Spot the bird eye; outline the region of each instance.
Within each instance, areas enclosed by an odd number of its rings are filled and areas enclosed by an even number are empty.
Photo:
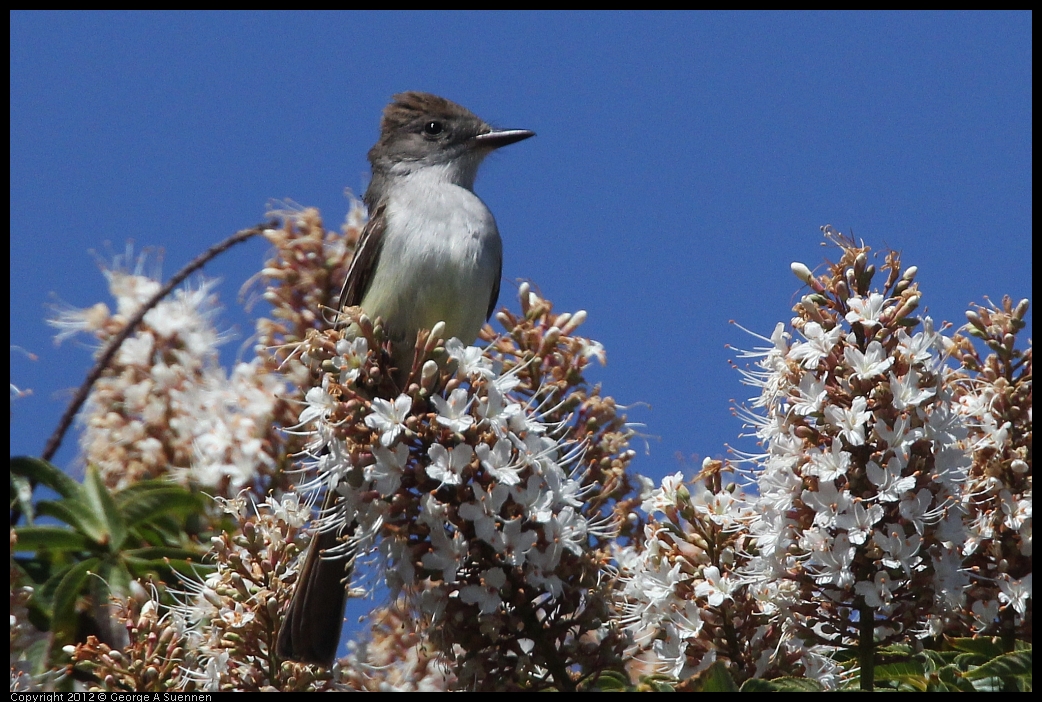
[[[436,136],[440,134],[444,131],[444,127],[442,123],[438,121],[430,121],[424,125],[423,131],[426,136]]]

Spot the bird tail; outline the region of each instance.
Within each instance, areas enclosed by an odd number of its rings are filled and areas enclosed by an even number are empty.
[[[347,589],[354,563],[354,554],[328,555],[329,550],[339,546],[343,549],[341,534],[336,530],[317,533],[312,540],[303,566],[300,571],[293,596],[279,632],[276,650],[279,658],[330,667],[336,656],[342,628]]]

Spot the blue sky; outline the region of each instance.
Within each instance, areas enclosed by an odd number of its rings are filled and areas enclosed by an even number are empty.
[[[79,307],[110,300],[90,249],[123,251],[125,240],[165,249],[163,271],[168,276],[210,245],[263,219],[268,200],[288,199],[321,209],[329,228],[338,228],[348,208],[343,189],[364,192],[381,110],[394,92],[425,89],[457,101],[499,127],[533,129],[539,136],[496,153],[484,166],[475,189],[496,215],[506,248],[501,303],[516,309],[515,280],[530,279],[562,312],[586,308],[590,318],[582,330],[607,346],[608,366],[591,374],[651,435],[634,468],[655,478],[682,468],[690,474],[702,456],[722,456],[742,429],[729,404],[752,394],[727,363],[734,347],[758,345],[728,320],[765,334],[788,318],[801,284],[788,270],[794,259],[816,268],[825,257],[819,227],[827,222],[875,247],[891,246],[918,267],[925,305],[934,318],[962,324],[968,301],[1031,297],[1031,15],[1027,13],[858,14],[162,13],[12,13],[11,17],[11,343],[39,357],[11,352],[11,382],[34,393],[12,406],[11,453],[37,454],[90,364],[89,350],[70,342],[56,349],[43,319],[54,296]],[[233,360],[250,328],[237,300],[238,288],[261,266],[267,247],[258,241],[235,249],[207,267],[205,275],[222,278],[223,326],[240,329],[223,358]],[[56,463],[71,466],[76,442],[69,438]],[[676,456],[699,456],[683,467]]]

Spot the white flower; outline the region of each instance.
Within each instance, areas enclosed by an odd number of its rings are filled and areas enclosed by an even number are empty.
[[[845,316],[846,321],[851,324],[859,322],[866,328],[872,328],[880,325],[879,319],[886,301],[880,293],[872,293],[866,298],[860,298],[856,297],[848,299],[849,312]]]
[[[912,568],[919,563],[921,559],[917,555],[921,545],[921,539],[917,533],[907,538],[903,536],[903,529],[900,525],[890,524],[886,533],[876,530],[872,540],[887,554],[881,559],[884,566],[891,568],[902,568],[910,578]]]
[[[447,449],[440,444],[432,444],[428,450],[428,454],[433,461],[425,467],[425,471],[433,480],[437,480],[443,485],[456,485],[460,484],[463,469],[467,467],[474,455],[473,447],[463,444],[451,449]]]
[[[675,507],[677,503],[677,492],[684,482],[683,473],[679,471],[671,476],[667,476],[662,479],[661,488],[652,491],[649,497],[642,502],[641,509],[649,515],[659,512],[665,512],[668,508]]]
[[[838,326],[826,332],[821,325],[815,322],[807,322],[802,331],[803,335],[808,341],[804,343],[795,342],[788,351],[787,355],[789,359],[800,362],[804,368],[812,370],[817,368],[821,359],[830,353],[842,334],[842,329]]]
[[[932,321],[928,316],[924,321],[924,330],[910,337],[904,329],[900,329],[897,333],[898,345],[898,350],[910,365],[922,364],[930,371],[939,362],[932,350],[941,342],[942,336],[933,331]]]
[[[850,464],[851,454],[842,449],[842,441],[833,441],[831,449],[826,453],[815,448],[808,451],[809,457],[809,464],[805,467],[804,472],[809,475],[815,475],[824,481],[833,481],[842,475],[846,474]]]
[[[552,510],[554,503],[553,495],[547,488],[545,481],[541,476],[534,474],[529,476],[525,488],[518,485],[510,487],[510,493],[513,500],[523,508],[526,515],[530,520],[541,523],[549,521],[553,515]]]
[[[722,575],[716,566],[710,566],[703,569],[704,580],[695,585],[694,591],[695,597],[706,597],[710,606],[719,606],[726,599],[730,599],[735,586],[728,575]]]
[[[999,597],[1000,601],[1010,604],[1018,614],[1023,615],[1026,613],[1026,601],[1031,598],[1032,590],[1032,574],[1028,574],[1023,578],[1019,580],[1011,580],[1007,574],[999,581],[1000,592]]]
[[[393,451],[382,447],[375,447],[373,453],[377,460],[376,464],[366,469],[367,477],[374,482],[375,489],[385,497],[393,494],[401,484],[401,477],[409,456],[409,449],[407,445],[401,443]]]
[[[451,358],[457,361],[458,365],[457,375],[464,378],[469,378],[473,375],[478,375],[491,379],[496,375],[492,370],[492,364],[490,359],[484,355],[482,349],[474,346],[466,346],[457,338],[450,338],[445,345],[446,351]]]
[[[983,631],[990,627],[994,623],[998,616],[999,608],[999,602],[993,599],[986,602],[979,600],[973,603],[971,610],[976,624],[975,629],[978,633]]]
[[[817,379],[813,374],[808,372],[803,374],[797,389],[798,396],[792,399],[793,411],[800,415],[806,415],[820,412],[823,404],[827,397],[826,386],[824,382]]]
[[[869,379],[887,371],[893,363],[893,358],[885,358],[885,353],[881,343],[877,341],[871,341],[864,353],[854,346],[846,347],[844,351],[844,357],[847,363],[855,373],[858,378]]]
[[[474,496],[474,501],[461,504],[458,510],[460,517],[473,523],[477,537],[483,541],[495,546],[501,537],[497,529],[496,519],[503,503],[509,495],[509,487],[500,484],[496,486],[488,493],[475,481],[471,486]]]
[[[890,372],[890,388],[894,398],[894,408],[901,410],[918,406],[933,396],[936,391],[932,388],[919,389],[919,373],[912,367],[904,378],[898,378],[894,373]]]
[[[819,584],[831,584],[841,588],[849,587],[855,581],[851,567],[855,553],[855,547],[850,544],[848,537],[845,533],[839,533],[829,546],[826,536],[819,547],[811,553],[810,564],[814,566],[812,570],[815,580]]]
[[[838,528],[846,530],[850,542],[854,544],[863,544],[872,532],[872,526],[883,518],[884,512],[881,506],[877,504],[871,505],[866,509],[864,502],[859,501],[852,504],[852,509],[848,509],[837,517],[836,524]]]
[[[512,464],[513,452],[509,441],[499,440],[493,449],[483,442],[476,447],[476,452],[483,466],[496,480],[505,485],[517,485],[520,481],[519,474],[520,466]]]
[[[915,487],[915,478],[911,476],[901,477],[901,473],[904,467],[904,461],[895,455],[888,462],[885,469],[873,461],[869,461],[866,466],[866,474],[869,479],[877,488],[878,500],[885,502],[894,502],[900,500],[904,493]]]
[[[933,499],[932,493],[926,488],[922,488],[916,493],[906,492],[899,504],[899,511],[902,517],[911,523],[919,534],[924,534],[925,521],[932,516],[928,513]]]
[[[448,401],[438,395],[434,395],[430,398],[438,411],[437,422],[455,432],[463,433],[474,424],[474,417],[467,413],[470,402],[466,389],[458,388],[451,392]]]
[[[433,570],[439,570],[444,581],[450,583],[456,581],[458,570],[462,563],[462,557],[468,547],[462,535],[457,530],[450,539],[440,525],[432,529],[431,536],[432,551],[424,555],[421,560],[424,567]]]
[[[840,490],[833,481],[819,480],[817,491],[803,490],[801,497],[802,501],[815,512],[813,524],[822,528],[831,529],[835,527],[838,514],[846,511],[850,501],[850,495],[846,489]]]
[[[599,342],[581,337],[574,337],[581,344],[581,356],[586,359],[597,358],[602,366],[606,365],[606,352],[604,346]]]
[[[512,419],[521,413],[522,409],[520,404],[510,399],[498,388],[497,383],[487,385],[487,398],[479,403],[477,414],[484,420],[487,421],[495,433],[502,438],[506,436]]]
[[[825,416],[828,421],[838,427],[841,435],[852,445],[863,445],[865,441],[865,431],[864,424],[871,419],[871,414],[867,410],[867,402],[866,398],[859,396],[853,399],[851,408],[847,409],[830,405],[825,408]]]
[[[335,348],[338,356],[332,359],[332,365],[340,371],[338,382],[344,385],[352,383],[356,380],[366,360],[368,352],[368,344],[364,336],[353,340],[342,339],[338,341]]]
[[[490,614],[496,611],[502,601],[499,595],[499,590],[506,584],[506,576],[503,570],[499,568],[492,568],[481,572],[481,585],[468,585],[460,589],[460,599],[469,604],[477,604],[482,614]]]
[[[881,570],[876,573],[873,582],[863,581],[856,583],[855,587],[855,591],[864,597],[866,604],[871,607],[876,608],[880,608],[888,606],[893,598],[892,588],[894,584],[891,579],[887,571]]]
[[[502,539],[496,546],[497,551],[505,554],[507,560],[511,565],[518,567],[524,564],[525,556],[533,547],[538,539],[537,533],[531,530],[522,531],[523,518],[518,518],[504,522],[501,529]]]
[[[410,412],[412,403],[412,398],[402,393],[393,403],[381,398],[375,398],[372,403],[372,412],[364,418],[365,424],[372,429],[380,432],[380,443],[385,447],[390,446],[405,429],[404,423]]]

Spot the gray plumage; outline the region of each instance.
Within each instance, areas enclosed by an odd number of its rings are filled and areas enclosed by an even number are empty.
[[[496,130],[462,106],[426,92],[399,93],[384,111],[379,139],[369,152],[373,178],[363,198],[371,216],[362,233],[339,301],[338,312],[346,306],[360,306],[370,318],[381,317],[392,344],[399,385],[408,377],[417,332],[445,321],[445,336],[471,344],[494,309],[499,295],[503,248],[493,215],[472,190],[479,166],[491,151],[534,135],[526,130]],[[351,534],[352,527],[346,524],[341,530],[318,533],[311,543],[278,638],[277,653],[283,658],[330,666],[339,643],[348,580],[352,569],[352,557],[324,558],[322,554]],[[325,508],[332,507],[331,497],[327,497]]]

